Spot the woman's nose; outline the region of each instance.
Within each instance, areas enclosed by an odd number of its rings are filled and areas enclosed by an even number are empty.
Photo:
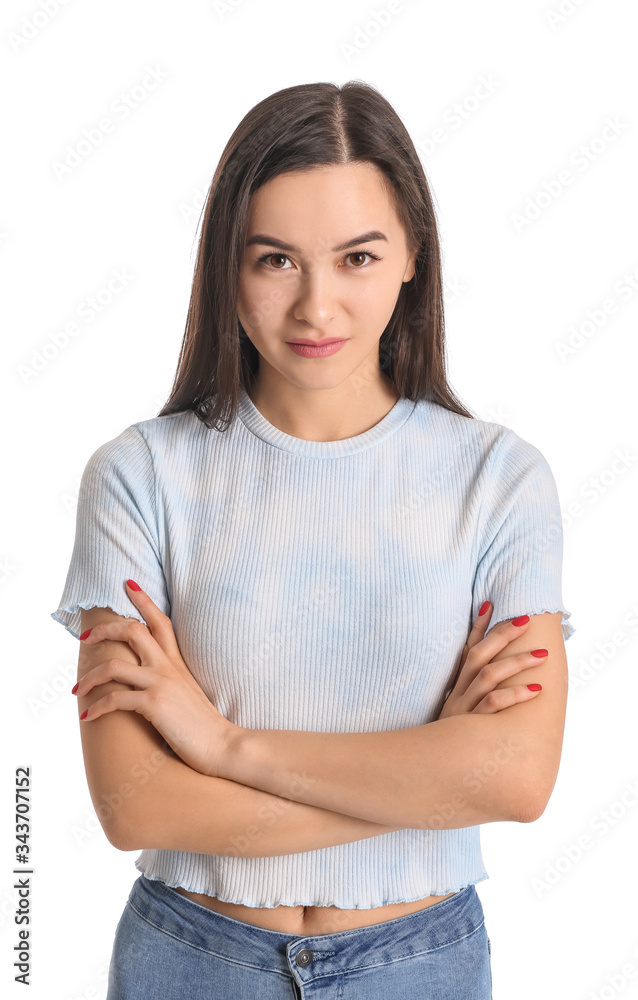
[[[323,328],[330,323],[336,314],[336,295],[333,283],[330,276],[322,272],[320,268],[315,268],[313,272],[305,275],[299,284],[293,312],[295,319],[305,322],[312,327]]]

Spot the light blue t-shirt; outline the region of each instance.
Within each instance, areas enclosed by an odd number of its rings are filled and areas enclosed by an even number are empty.
[[[551,467],[538,449],[502,425],[459,415],[434,402],[400,399],[381,421],[362,434],[344,440],[320,442],[296,438],[277,429],[259,412],[242,386],[237,419],[224,432],[208,428],[190,411],[138,421],[98,448],[87,461],[79,491],[75,543],[60,604],[51,616],[79,637],[81,608],[108,606],[119,614],[143,620],[126,594],[125,581],[133,577],[171,619],[181,652],[197,681],[223,715],[241,727],[332,732],[386,731],[418,726],[436,720],[452,681],[471,626],[484,600],[494,603],[490,626],[516,615],[561,611],[564,639],[574,633],[561,593],[563,537],[559,501]],[[314,851],[264,858],[242,856],[240,844],[224,856],[144,848],[134,864],[148,877],[248,906],[309,905],[364,909],[454,891],[487,878],[480,847],[480,826],[455,829],[407,829]]]

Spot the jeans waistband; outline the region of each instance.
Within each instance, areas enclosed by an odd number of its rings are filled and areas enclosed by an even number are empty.
[[[218,913],[180,894],[158,879],[150,879],[141,874],[132,886],[128,902],[141,917],[162,931],[194,947],[230,961],[288,974],[292,963],[301,968],[319,959],[326,973],[333,957],[340,968],[348,966],[360,969],[425,954],[451,944],[475,932],[484,922],[483,908],[474,884],[468,885],[441,902],[411,914],[377,924],[328,934],[301,936],[262,928]]]

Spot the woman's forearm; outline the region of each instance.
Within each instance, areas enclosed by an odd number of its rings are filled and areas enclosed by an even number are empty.
[[[159,848],[235,857],[268,857],[306,852],[381,835],[401,828],[382,825],[288,799],[226,779],[206,776],[190,768],[179,759],[164,751],[155,750],[155,759],[158,765],[150,780],[146,780],[140,795],[130,797],[125,825],[117,847],[124,850],[140,850],[144,848]],[[303,792],[304,775],[293,778],[289,789],[291,796]]]
[[[239,729],[222,763],[225,778],[308,804],[351,814],[367,821],[400,824],[397,828],[454,829],[496,821],[514,820],[523,813],[523,803],[528,797],[533,808],[535,796],[525,741],[516,737],[517,705],[499,714],[454,716],[404,730],[357,733],[346,733]],[[290,778],[297,769],[307,777],[304,785],[293,787]]]
[[[400,828],[453,829],[501,821],[533,822],[545,808],[557,777],[562,745],[568,686],[568,669],[561,623],[561,611],[533,615],[524,635],[512,641],[492,658],[492,663],[535,646],[552,650],[543,665],[543,684],[540,698],[517,700],[504,709],[490,713],[467,713],[449,716],[402,730],[345,733],[235,728],[216,773],[228,779],[315,806],[345,813],[373,822],[398,824]],[[538,680],[538,666],[528,666],[500,680],[494,690],[517,687]],[[290,776],[293,768],[313,778],[299,792],[290,794]]]
[[[262,857],[299,853],[376,836],[397,829],[286,798],[227,779],[207,776],[189,767],[172,750],[150,722],[135,712],[113,711],[80,727],[85,768],[92,801],[108,841],[120,850],[140,850],[144,848],[162,848],[231,856]],[[126,642],[106,640],[95,646],[80,645],[77,680],[92,668],[111,657],[138,664],[138,658]],[[127,684],[108,680],[78,698],[80,712],[112,691],[133,689]],[[82,628],[120,617],[106,607],[82,611]],[[303,785],[288,784],[291,797],[303,793]]]

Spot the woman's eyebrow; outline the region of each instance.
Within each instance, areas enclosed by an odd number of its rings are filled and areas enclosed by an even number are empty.
[[[363,243],[371,242],[381,240],[388,242],[387,236],[380,231],[373,230],[351,239],[332,248],[332,252],[338,252],[346,250]],[[255,234],[246,241],[246,248],[256,244],[274,246],[281,250],[285,251],[299,253],[300,249],[283,241],[264,234]]]

